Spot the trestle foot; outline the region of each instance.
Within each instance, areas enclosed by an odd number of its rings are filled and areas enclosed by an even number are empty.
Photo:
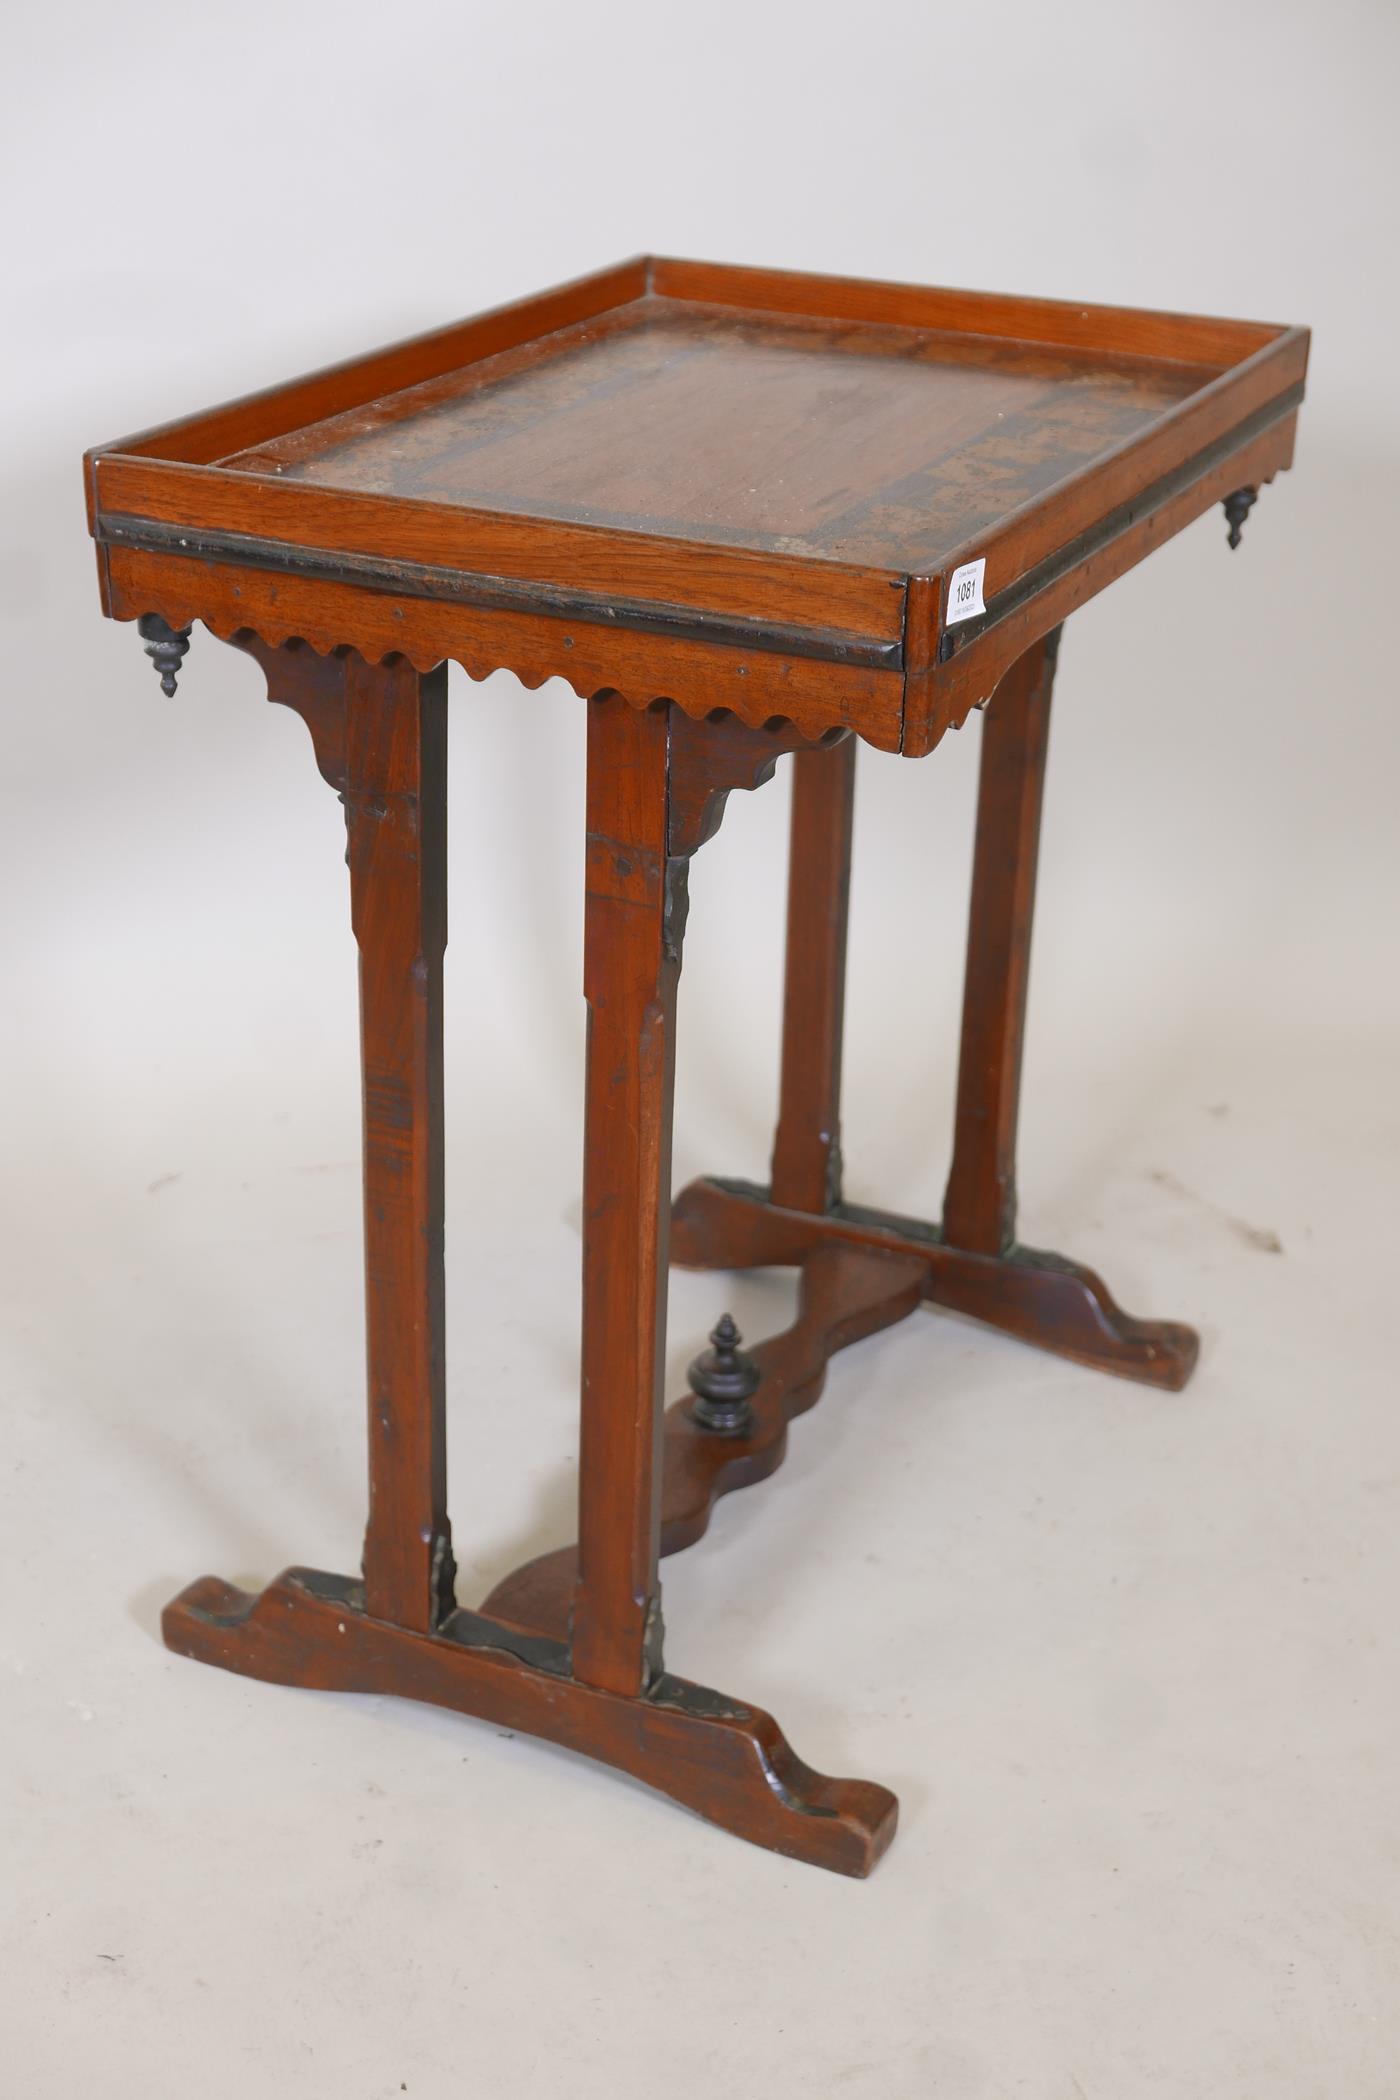
[[[1182,1323],[1138,1319],[1122,1310],[1096,1272],[1057,1255],[1015,1245],[999,1255],[975,1253],[943,1243],[936,1226],[845,1203],[825,1213],[798,1212],[771,1204],[764,1189],[750,1183],[706,1178],[692,1183],[675,1199],[672,1220],[671,1259],[681,1267],[737,1269],[805,1263],[817,1246],[858,1247],[923,1261],[923,1297],[938,1307],[968,1315],[1028,1343],[1094,1368],[1167,1390],[1181,1390],[1192,1375],[1199,1352],[1199,1336]]]
[[[371,1618],[365,1613],[363,1585],[346,1578],[294,1567],[256,1596],[209,1576],[191,1585],[167,1607],[162,1620],[165,1644],[178,1653],[255,1679],[309,1688],[396,1695],[452,1709],[576,1750],[628,1773],[733,1833],[781,1854],[854,1877],[868,1875],[894,1835],[898,1804],[889,1790],[870,1782],[826,1778],[801,1762],[769,1714],[668,1674],[658,1675],[640,1697],[610,1693],[573,1680],[562,1643],[526,1637],[475,1612],[454,1611],[430,1634]]]

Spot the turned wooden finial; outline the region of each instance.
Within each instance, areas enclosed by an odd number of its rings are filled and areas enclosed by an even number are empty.
[[[1223,500],[1223,507],[1229,528],[1228,544],[1231,549],[1237,548],[1240,543],[1243,525],[1258,496],[1258,488],[1247,485],[1235,491]]]
[[[159,614],[147,613],[137,620],[138,631],[144,641],[146,650],[160,676],[162,691],[169,697],[173,697],[177,689],[177,673],[189,646],[190,628],[173,629]]]
[[[703,1428],[717,1434],[744,1435],[753,1427],[752,1397],[761,1382],[761,1371],[756,1361],[741,1350],[742,1338],[731,1315],[726,1311],[709,1337],[711,1347],[691,1363],[686,1376],[695,1398],[690,1411],[692,1418]]]

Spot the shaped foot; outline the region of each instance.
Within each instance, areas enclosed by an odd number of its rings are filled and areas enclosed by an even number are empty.
[[[162,1623],[166,1644],[174,1651],[250,1677],[312,1688],[392,1694],[443,1706],[570,1748],[629,1773],[734,1834],[787,1856],[858,1878],[869,1874],[894,1835],[898,1804],[889,1790],[869,1782],[826,1778],[800,1761],[769,1714],[678,1678],[661,1674],[642,1698],[624,1698],[573,1680],[562,1643],[526,1636],[476,1613],[456,1611],[435,1634],[422,1634],[366,1617],[359,1583],[308,1569],[290,1569],[256,1596],[209,1576],[191,1585],[166,1608]]]
[[[1190,1378],[1199,1354],[1199,1336],[1182,1323],[1143,1320],[1122,1311],[1097,1273],[1054,1254],[1017,1246],[997,1256],[975,1254],[943,1243],[936,1226],[843,1203],[824,1215],[789,1211],[772,1204],[761,1186],[706,1178],[689,1185],[674,1202],[672,1218],[671,1257],[681,1266],[739,1268],[803,1263],[818,1246],[861,1247],[920,1259],[925,1265],[924,1297],[932,1304],[970,1316],[1036,1346],[1084,1364],[1163,1389],[1180,1390]]]

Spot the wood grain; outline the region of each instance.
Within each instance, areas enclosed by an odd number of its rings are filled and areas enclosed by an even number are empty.
[[[1175,1391],[1186,1385],[1198,1358],[1199,1340],[1193,1330],[1179,1322],[1144,1320],[1123,1311],[1097,1273],[1060,1255],[1017,1244],[1003,1255],[981,1255],[947,1245],[936,1225],[845,1202],[822,1214],[781,1209],[771,1202],[767,1189],[739,1181],[705,1178],[691,1183],[674,1199],[671,1222],[671,1259],[682,1267],[738,1269],[802,1264],[819,1245],[864,1247],[924,1260],[928,1272],[924,1295],[930,1303],[983,1322],[1043,1350],[1144,1384]]]
[[[593,701],[589,709],[584,970],[588,1017],[583,1215],[583,1301],[579,1483],[579,1572],[574,1608],[573,1670],[581,1680],[622,1695],[644,1690],[659,1654],[657,1450],[661,1409],[677,983],[680,968],[681,884],[670,866],[667,847],[669,710],[634,711],[614,696]]]
[[[747,1434],[719,1437],[696,1423],[691,1395],[670,1405],[664,1417],[659,1549],[662,1558],[686,1550],[705,1535],[717,1500],[773,1476],[786,1456],[789,1425],[820,1400],[830,1356],[909,1316],[922,1299],[927,1265],[919,1258],[835,1246],[817,1247],[803,1264],[798,1314],[790,1328],[755,1345],[752,1354],[762,1373]],[[484,1615],[562,1640],[568,1636],[577,1569],[577,1547],[569,1545],[531,1559],[500,1580],[480,1607]]]
[[[779,1854],[858,1879],[870,1874],[894,1836],[899,1805],[887,1789],[872,1782],[827,1778],[802,1762],[767,1712],[675,1677],[663,1677],[645,1699],[624,1698],[527,1661],[513,1651],[509,1630],[459,1612],[435,1636],[373,1618],[365,1609],[361,1586],[345,1578],[292,1567],[257,1596],[209,1576],[191,1585],[167,1606],[162,1623],[165,1642],[176,1653],[267,1682],[417,1699],[487,1720],[498,1728],[537,1736],[622,1770],[733,1833]]]
[[[982,1254],[1001,1254],[1014,1242],[1016,1211],[1015,1161],[1040,827],[1052,692],[1060,630],[1055,630],[1024,655],[1003,678],[984,716],[952,1163],[944,1202],[943,1237],[948,1244]]]
[[[570,332],[522,371],[511,360],[463,369],[451,394],[421,388],[303,429],[220,462],[223,468],[311,487],[616,529],[633,534],[812,557],[874,571],[919,572],[978,529],[1146,430],[1204,385],[1201,368],[991,345],[904,328],[845,328],[709,310],[680,303],[643,302],[628,327]]]
[[[370,1501],[363,1562],[368,1610],[375,1616],[426,1632],[453,1603],[453,1564],[446,1504],[442,968],[446,936],[446,667],[422,676],[402,659],[372,667],[353,654],[345,656],[347,759],[345,799],[353,924],[360,955]]]
[[[531,690],[560,677],[584,700],[611,690],[639,709],[667,697],[694,719],[723,708],[754,729],[778,719],[813,741],[837,728],[852,728],[878,749],[898,751],[902,732],[902,674],[574,622],[403,599],[329,583],[111,547],[105,550],[107,609],[113,618],[133,621],[146,611],[158,612],[177,628],[199,620],[227,640],[252,631],[272,646],[296,638],[326,656],[346,646],[375,663],[401,653],[422,672],[451,659],[478,681],[505,667]]]
[[[362,1580],[293,1568],[257,1597],[207,1577],[172,1602],[162,1623],[174,1650],[270,1681],[422,1698],[563,1744],[630,1773],[759,1845],[848,1874],[867,1874],[893,1835],[897,1804],[886,1788],[812,1772],[761,1709],[671,1674],[664,1657],[659,1560],[702,1536],[718,1497],[773,1473],[834,1352],[928,1302],[1089,1366],[1175,1391],[1191,1376],[1199,1343],[1189,1327],[1125,1314],[1094,1271],[1016,1240],[1015,1146],[1051,675],[1062,618],[1215,502],[1253,492],[1290,464],[1309,348],[1306,330],[646,258],[89,453],[84,470],[104,611],[143,630],[168,692],[198,620],[263,666],[269,696],[305,720],[318,768],[346,805],[352,921],[360,955],[370,1495]],[[442,959],[446,937],[446,663],[479,678],[508,667],[531,689],[559,677],[588,705],[584,990],[588,1006],[578,1540],[515,1569],[476,1612],[455,1600],[445,1449]],[[840,1086],[855,740],[920,757],[987,699],[953,1160],[941,1225],[852,1204],[841,1192]],[[794,762],[780,1103],[770,1188],[704,1179],[671,1202],[670,1156],[678,994],[691,858],[717,831],[729,793],[760,786],[784,754]],[[669,1259],[703,1267],[800,1266],[798,1320],[755,1350],[760,1376],[740,1415],[662,1404]],[[949,619],[953,569],[984,562],[985,611]]]
[[[855,741],[850,738],[835,748],[795,753],[793,767],[779,1108],[771,1169],[773,1200],[786,1207],[820,1212],[839,1199],[841,1187],[840,1098],[855,775]]]
[[[844,322],[880,323],[1191,363],[1217,368],[1247,356],[1281,332],[1277,326],[1073,301],[1026,297],[653,256],[649,262],[649,285],[655,293],[705,303]]]
[[[1305,329],[647,258],[87,455],[90,525],[105,543],[191,561],[185,601],[198,617],[227,620],[229,543],[253,569],[292,573],[258,588],[274,601],[319,575],[323,640],[332,607],[326,565],[355,562],[368,610],[327,643],[373,649],[369,634],[393,617],[420,669],[434,651],[466,661],[473,632],[491,628],[494,660],[527,676],[571,674],[541,628],[503,628],[502,619],[560,616],[588,626],[597,671],[575,689],[612,689],[643,707],[658,693],[607,632],[660,624],[700,649],[681,703],[696,714],[706,654],[720,686],[741,675],[795,687],[803,732],[844,725],[879,746],[921,756],[987,696],[1010,663],[1067,612],[1235,487],[1260,485],[1289,463],[1309,347]],[[952,571],[972,558],[986,561],[986,617],[950,625],[945,598]],[[397,602],[411,592],[457,608],[453,646],[435,641],[450,620]],[[733,622],[749,623],[747,650],[783,659],[758,671],[734,660]],[[752,724],[764,719],[751,693],[735,711]]]

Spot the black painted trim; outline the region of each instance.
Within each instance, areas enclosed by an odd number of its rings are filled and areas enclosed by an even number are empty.
[[[1218,439],[1108,513],[991,598],[984,615],[943,629],[938,640],[936,662],[943,664],[1127,530],[1203,477],[1208,471],[1298,408],[1304,398],[1304,385],[1300,381],[1236,425]]]
[[[585,622],[751,650],[880,669],[903,669],[903,640],[880,641],[823,629],[777,626],[759,619],[713,614],[702,609],[515,580],[439,566],[306,547],[258,537],[112,513],[99,513],[94,527],[97,542],[227,565],[272,570],[408,597]]]

